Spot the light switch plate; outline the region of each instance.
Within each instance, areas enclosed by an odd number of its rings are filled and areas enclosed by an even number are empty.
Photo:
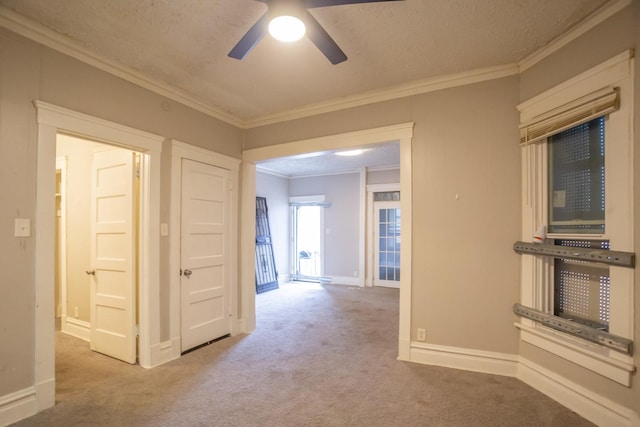
[[[29,219],[21,218],[16,218],[15,221],[15,237],[30,237],[30,221]]]

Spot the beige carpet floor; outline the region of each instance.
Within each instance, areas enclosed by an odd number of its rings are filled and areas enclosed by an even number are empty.
[[[256,297],[258,329],[254,333],[227,338],[187,354],[177,360],[149,370],[126,364],[91,351],[83,341],[58,333],[56,355],[56,406],[15,424],[19,426],[497,426],[588,426],[592,424],[517,379],[397,361],[398,290],[382,288],[355,288],[346,286],[293,283]]]

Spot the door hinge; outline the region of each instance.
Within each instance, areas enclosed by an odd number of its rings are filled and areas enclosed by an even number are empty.
[[[182,276],[183,275],[183,271],[181,268],[179,271],[179,275]]]
[[[139,324],[136,324],[136,338],[139,338],[140,336],[140,329]]]

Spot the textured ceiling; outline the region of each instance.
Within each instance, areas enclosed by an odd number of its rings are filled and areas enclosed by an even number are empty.
[[[276,174],[287,177],[296,177],[358,170],[364,167],[372,168],[383,167],[399,167],[400,161],[400,148],[397,142],[388,143],[366,148],[362,154],[357,156],[339,156],[333,151],[320,152],[263,161],[258,163],[259,170]]]
[[[264,2],[250,0],[0,0],[3,10],[24,17],[31,26],[48,28],[79,49],[171,88],[237,123],[244,124],[258,123],[318,105],[336,105],[348,98],[489,67],[516,63],[544,46],[605,4],[608,0],[411,0],[317,8],[310,11],[347,55],[349,60],[333,66],[307,38],[292,44],[278,42],[267,36],[241,61],[227,57],[228,52],[267,9]],[[366,166],[393,166],[399,164],[398,145],[391,145],[369,150],[357,158],[340,158],[330,153],[262,162],[260,168],[286,176],[296,176],[357,169]]]
[[[203,103],[225,112],[243,123],[308,106],[430,78],[492,66],[515,63],[561,34],[607,1],[601,0],[412,0],[340,6],[312,9],[312,13],[350,58],[344,63],[333,66],[307,38],[292,44],[284,44],[266,36],[242,62],[228,57],[227,53],[266,10],[265,3],[253,0],[0,0],[1,5],[57,32],[83,48],[109,60],[123,65],[153,79],[177,88]]]

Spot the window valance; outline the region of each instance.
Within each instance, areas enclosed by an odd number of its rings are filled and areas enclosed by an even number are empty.
[[[611,113],[619,108],[619,89],[612,87],[607,87],[577,99],[569,103],[553,109],[543,114],[534,117],[520,125],[520,143],[524,144],[537,141],[562,131],[586,122],[598,117]]]

